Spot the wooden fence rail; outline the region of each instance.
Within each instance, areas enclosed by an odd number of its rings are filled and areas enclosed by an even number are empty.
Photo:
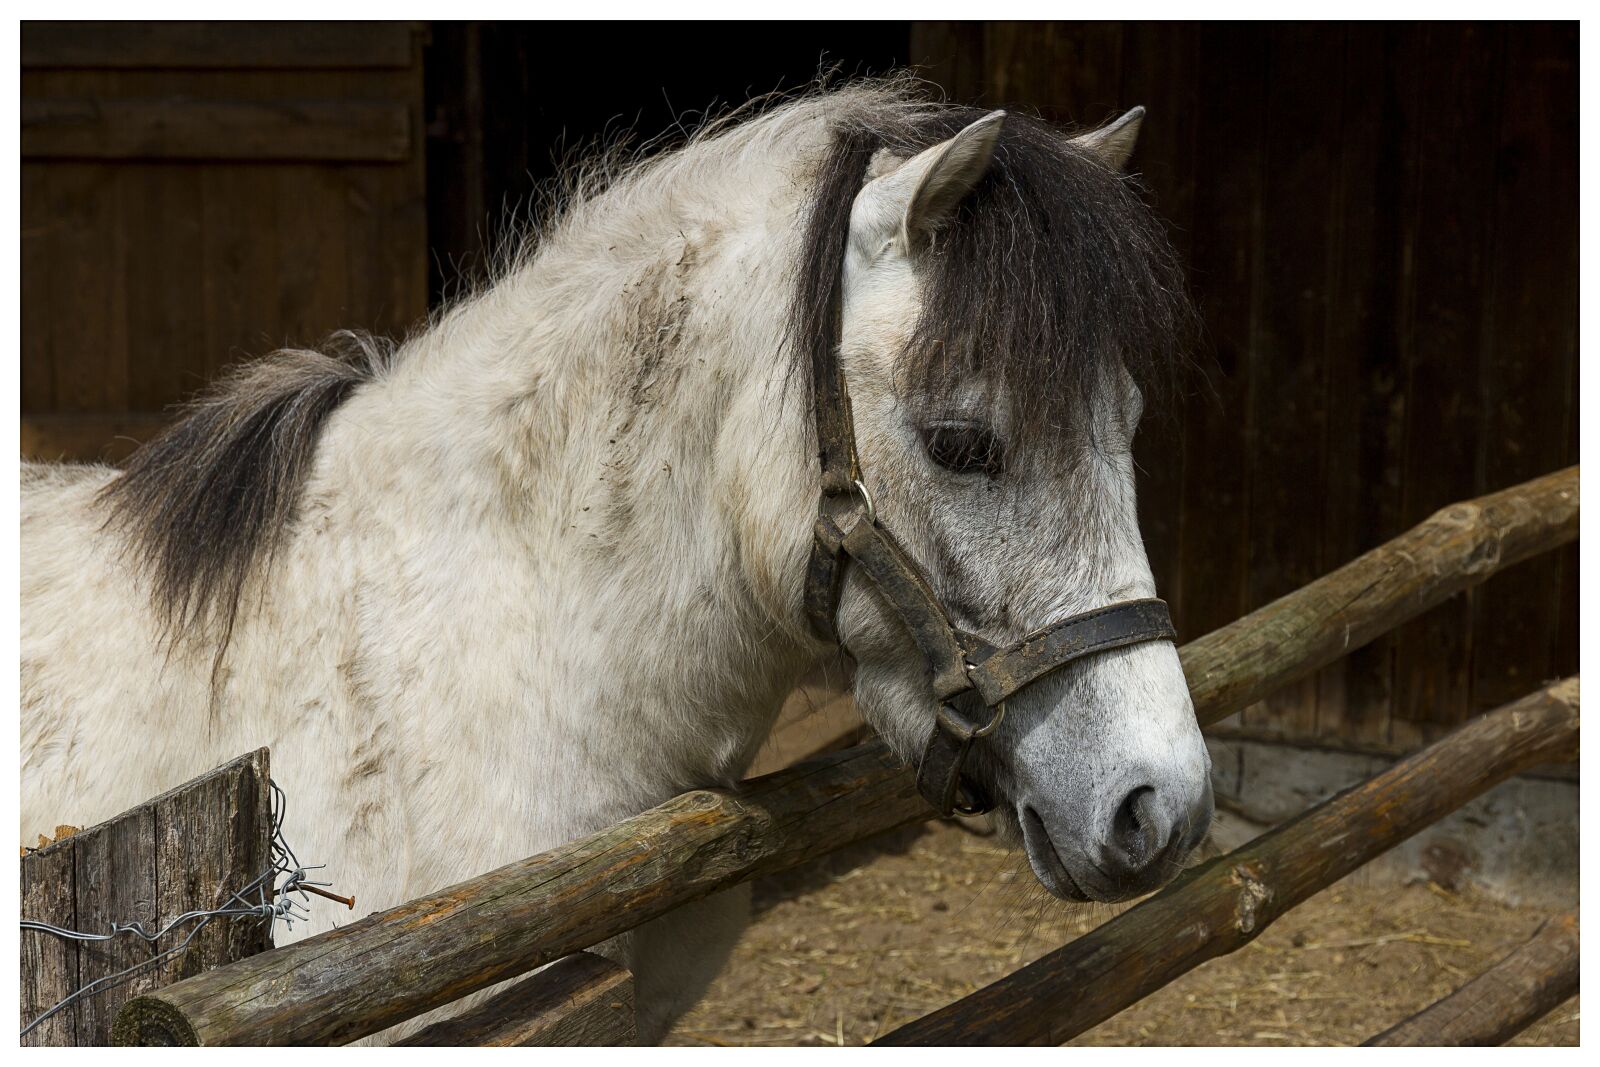
[[[395,1044],[403,1046],[494,1047],[563,1046],[610,1046],[634,1044],[636,1036],[632,974],[613,962],[590,952],[575,953],[488,999],[467,1012],[435,1023]]]
[[[1576,913],[1569,913],[1546,920],[1529,940],[1449,996],[1364,1043],[1371,1046],[1499,1046],[1579,992],[1579,927]]]
[[[1576,759],[1579,722],[1578,678],[1570,678],[1478,718],[1370,780],[1343,793],[1239,849],[1186,873],[1165,889],[1080,938],[961,1000],[901,1027],[874,1043],[883,1045],[1062,1044],[1204,962],[1243,947],[1286,911],[1505,779],[1541,762]]]
[[[1183,664],[1202,726],[1212,723],[1263,698],[1276,689],[1310,675],[1450,597],[1512,565],[1577,539],[1579,513],[1579,468],[1575,466],[1473,500],[1450,505],[1408,531],[1312,583],[1184,647]]]
[[[879,743],[873,742],[742,784],[736,791],[693,791],[598,833],[306,941],[198,976],[129,1003],[119,1020],[118,1037],[130,1044],[313,1044],[352,1041],[609,938],[697,898],[932,815],[917,795],[910,773]],[[1273,689],[1307,674],[1508,565],[1575,539],[1578,520],[1577,467],[1442,511],[1409,532],[1325,577],[1180,650],[1201,723],[1218,721]]]

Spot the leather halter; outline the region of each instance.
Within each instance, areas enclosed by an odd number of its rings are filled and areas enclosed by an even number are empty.
[[[839,357],[841,324],[840,285],[833,286],[830,343],[813,348],[812,385],[821,469],[821,496],[806,580],[805,607],[812,629],[826,640],[839,642],[835,621],[847,560],[861,568],[905,624],[929,668],[939,708],[917,771],[918,790],[942,814],[980,814],[993,808],[992,801],[962,771],[973,744],[995,732],[1004,717],[1006,699],[1042,677],[1080,659],[1135,644],[1176,638],[1164,600],[1142,599],[1111,604],[1050,623],[1006,648],[997,648],[979,636],[956,627],[920,569],[877,518],[871,498],[862,484],[850,402]]]

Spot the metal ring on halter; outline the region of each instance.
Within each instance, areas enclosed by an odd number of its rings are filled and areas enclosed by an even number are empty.
[[[987,814],[993,810],[993,804],[981,794],[968,794],[974,798],[964,806],[958,799],[951,804],[951,812],[958,816],[965,818],[973,818]],[[957,790],[958,797],[964,790],[958,783]]]
[[[863,483],[858,478],[853,484],[861,496],[865,507],[865,517],[869,525],[876,526],[876,516],[874,503],[871,495]]]
[[[971,818],[983,815],[993,810],[994,805],[976,784],[963,784],[959,765],[956,769],[958,780],[956,787],[956,798],[951,803],[951,811],[960,817]],[[985,738],[997,729],[1005,717],[1006,701],[1001,701],[994,709],[994,715],[988,723],[970,734],[966,744]],[[959,798],[964,795],[970,799],[964,805]]]
[[[972,739],[981,739],[987,737],[997,729],[1005,717],[1006,709],[1006,702],[1002,700],[994,707],[994,715],[989,723],[972,734]]]
[[[964,722],[945,713],[947,709],[953,710],[948,703],[942,704],[937,714],[938,725],[955,737],[964,741],[976,740],[985,738],[995,731],[1004,719],[1006,710],[1006,702],[1002,701],[994,706],[994,713],[989,722],[980,728],[972,729]]]

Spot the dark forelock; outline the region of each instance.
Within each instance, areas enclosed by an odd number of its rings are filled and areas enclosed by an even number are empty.
[[[1051,437],[1068,430],[1119,361],[1146,392],[1168,389],[1194,331],[1195,317],[1164,229],[1146,204],[1140,187],[1052,125],[1012,112],[1004,122],[989,170],[952,216],[913,257],[924,298],[911,342],[901,357],[903,382],[934,404],[963,381],[978,375],[1008,394],[1019,431]],[[875,153],[884,149],[904,158],[948,138],[988,113],[979,108],[943,106],[894,110],[840,124],[818,168],[803,241],[790,333],[801,366],[831,357],[839,342],[830,309],[842,269],[850,209]]]

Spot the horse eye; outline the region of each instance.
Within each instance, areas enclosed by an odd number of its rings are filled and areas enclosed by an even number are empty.
[[[930,458],[941,467],[958,474],[984,474],[991,478],[997,478],[1003,473],[1003,448],[994,433],[982,427],[973,425],[943,425],[932,427],[925,432],[925,445]]]

